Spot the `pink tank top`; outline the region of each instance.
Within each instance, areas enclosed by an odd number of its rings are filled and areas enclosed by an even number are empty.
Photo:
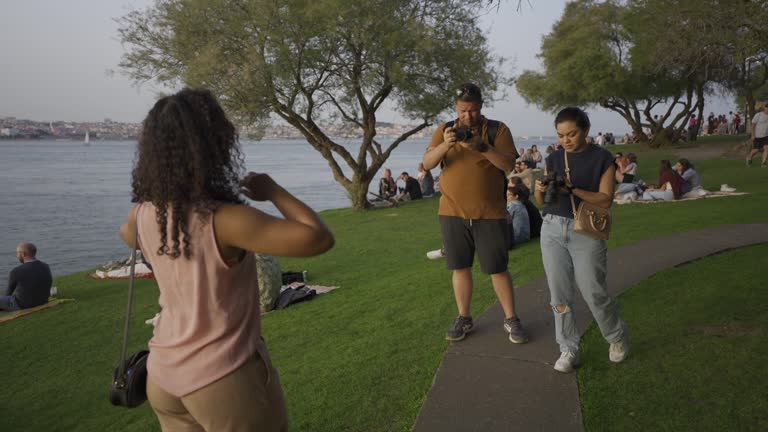
[[[249,252],[242,261],[229,266],[221,256],[216,241],[212,216],[204,223],[194,211],[188,215],[188,230],[190,234],[192,256],[188,259],[183,256],[171,260],[167,255],[158,256],[157,251],[161,244],[158,224],[155,218],[155,207],[150,202],[138,205],[137,213],[139,240],[144,257],[150,262],[159,287],[161,312],[149,344],[148,373],[154,382],[169,393],[181,397],[201,388],[235,371],[257,352],[266,360],[261,334],[260,311],[255,256]],[[169,228],[168,245],[173,245]],[[170,228],[172,218],[169,210],[168,223]]]

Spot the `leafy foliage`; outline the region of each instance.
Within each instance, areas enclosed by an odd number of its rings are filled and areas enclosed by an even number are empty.
[[[260,0],[160,0],[146,10],[132,12],[120,19],[120,37],[130,47],[120,65],[136,81],[155,80],[174,85],[203,86],[213,90],[230,113],[247,123],[265,122],[274,113],[299,130],[311,146],[327,160],[336,180],[351,193],[355,209],[365,207],[368,184],[399,143],[426,127],[452,103],[453,89],[462,82],[475,81],[491,96],[504,79],[499,71],[504,59],[493,57],[478,23],[478,13],[485,5],[483,1],[431,0],[371,0],[363,2],[336,0],[288,0],[279,2]],[[419,120],[420,124],[385,146],[376,140],[376,112],[390,99],[405,117]],[[334,141],[319,125],[319,120],[340,121],[363,136],[356,153]],[[351,177],[342,170],[341,160],[352,170]]]
[[[641,0],[629,2],[614,0],[578,0],[568,4],[562,17],[543,41],[540,54],[545,66],[544,72],[525,71],[518,80],[517,88],[526,100],[548,110],[554,110],[564,105],[598,105],[616,112],[622,116],[641,140],[647,139],[646,130],[651,131],[653,147],[678,140],[682,136],[691,114],[698,110],[698,118],[702,117],[705,96],[723,88],[729,90],[752,88],[760,78],[753,77],[748,83],[744,78],[746,58],[759,52],[768,42],[755,17],[767,18],[765,3],[740,0]],[[666,103],[668,108],[657,118],[651,112]]]

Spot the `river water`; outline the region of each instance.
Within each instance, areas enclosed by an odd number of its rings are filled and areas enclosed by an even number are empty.
[[[16,265],[15,248],[19,241],[31,241],[38,247],[38,258],[50,265],[55,276],[95,267],[110,260],[126,257],[129,253],[116,232],[130,207],[130,175],[135,155],[136,141],[92,141],[90,147],[74,141],[0,141],[0,281],[0,291],[4,290],[8,272]],[[346,191],[334,180],[326,161],[303,140],[265,140],[256,142],[245,141],[241,143],[247,170],[268,173],[282,186],[317,211],[351,206]],[[428,139],[412,139],[400,144],[384,166],[391,168],[394,176],[405,170],[415,176]],[[549,141],[516,139],[519,150],[536,143],[541,149]],[[275,215],[276,209],[270,204],[258,203],[260,208]],[[349,140],[343,144],[355,149],[360,141]],[[378,188],[375,180],[370,189]]]

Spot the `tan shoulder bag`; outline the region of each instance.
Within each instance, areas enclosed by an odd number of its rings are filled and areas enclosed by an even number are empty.
[[[587,202],[582,200],[577,210],[572,192],[570,196],[574,217],[574,232],[583,234],[599,240],[608,240],[611,226],[611,214],[610,209],[606,209]],[[564,152],[565,162],[565,170],[569,183],[571,180],[567,152]]]

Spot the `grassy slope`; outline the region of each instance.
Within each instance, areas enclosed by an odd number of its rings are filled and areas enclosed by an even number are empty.
[[[287,394],[292,431],[357,431],[410,430],[447,345],[442,335],[456,313],[448,274],[442,261],[427,261],[424,252],[441,246],[436,214],[437,200],[427,200],[396,208],[358,214],[348,210],[331,210],[322,214],[336,235],[337,247],[325,255],[311,259],[282,261],[284,270],[308,269],[311,283],[342,286],[339,290],[264,318],[264,333]],[[0,418],[0,430],[50,431],[63,430],[102,431],[117,426],[122,431],[160,430],[146,405],[136,411],[112,408],[106,400],[109,377],[118,355],[126,282],[88,280],[82,273],[56,278],[61,295],[75,297],[78,301],[0,325],[0,363],[12,372],[0,388],[0,398],[6,406]],[[764,221],[768,203],[768,170],[744,169],[738,161],[715,160],[697,164],[707,188],[727,182],[755,195],[666,204],[617,206],[611,247],[678,231],[722,224]],[[140,281],[134,323],[133,350],[139,349],[149,337],[150,329],[141,323],[156,312],[156,294],[152,281]],[[510,267],[518,287],[543,273],[538,244],[531,243],[511,252]],[[487,278],[477,276],[473,307],[476,315],[496,301]],[[669,153],[640,151],[641,177],[654,181],[658,158],[672,158]],[[639,147],[621,146],[625,152]]]
[[[623,316],[631,325],[632,356],[624,363],[612,366],[607,358],[607,346],[595,325],[591,327],[582,343],[582,364],[578,377],[585,424],[590,431],[683,431],[768,430],[768,376],[760,365],[767,355],[768,319],[762,309],[768,301],[768,292],[765,287],[768,246],[764,244],[696,261],[688,265],[659,273],[622,295],[619,301]]]

